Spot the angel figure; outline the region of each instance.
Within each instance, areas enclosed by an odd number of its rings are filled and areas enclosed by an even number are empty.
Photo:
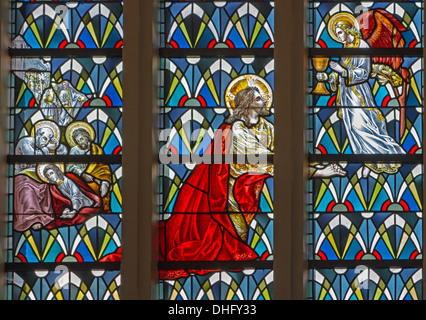
[[[355,154],[406,154],[405,150],[388,134],[384,116],[377,107],[368,81],[372,73],[372,62],[370,57],[362,56],[342,56],[339,61],[330,61],[329,67],[332,71],[330,75],[319,73],[317,77],[321,80],[328,80],[331,90],[337,92],[336,105],[340,107],[339,114],[343,122],[351,148]],[[352,14],[345,12],[339,12],[331,17],[328,24],[328,32],[333,39],[343,44],[344,48],[369,48],[369,44],[363,39],[358,21]],[[384,172],[392,174],[397,172],[401,164],[388,163],[380,164],[366,163],[363,169],[362,175],[365,179],[371,170],[380,173]]]

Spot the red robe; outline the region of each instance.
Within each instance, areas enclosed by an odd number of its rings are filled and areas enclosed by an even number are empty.
[[[179,192],[173,212],[169,220],[160,222],[159,239],[160,261],[240,261],[258,259],[258,254],[250,247],[241,241],[227,212],[229,164],[202,164],[197,165],[184,184]],[[270,175],[254,175],[246,174],[238,179],[235,185],[234,192],[235,198],[239,204],[242,212],[258,212],[260,193],[254,190],[261,190],[264,180]],[[161,270],[158,275],[162,279],[171,279],[188,275],[186,270]],[[222,135],[222,154],[227,154],[230,144],[230,125],[222,125],[221,129],[228,133]],[[205,273],[212,270],[188,270],[188,272]],[[205,153],[211,154],[213,145]]]
[[[49,229],[58,228],[58,227],[74,225],[82,223],[87,219],[92,216],[103,211],[102,200],[99,196],[92,191],[81,179],[75,175],[71,173],[66,173],[67,177],[71,179],[79,188],[84,194],[94,201],[93,206],[89,207],[84,207],[80,209],[76,216],[72,219],[63,219],[59,218],[65,208],[71,208],[72,206],[71,202],[68,198],[64,197],[57,187],[54,185],[50,185],[50,189],[52,197],[52,201],[54,212],[56,216],[55,220],[48,224],[43,228]]]

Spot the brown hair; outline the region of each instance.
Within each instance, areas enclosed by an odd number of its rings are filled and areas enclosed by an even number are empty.
[[[256,92],[261,93],[257,87],[247,87],[247,88],[240,90],[236,95],[234,99],[235,109],[231,115],[224,121],[229,124],[237,120],[243,119],[246,124],[250,124],[249,111],[254,98],[254,93]]]
[[[89,141],[89,142],[93,143],[93,141],[90,134],[86,129],[82,128],[77,128],[77,129],[73,131],[72,135],[72,139],[73,139],[75,143],[77,143],[76,140],[77,135],[80,134],[81,134],[86,137]]]
[[[361,34],[349,21],[343,20],[341,21],[340,21],[336,24],[335,29],[339,28],[343,30],[344,32],[353,36],[358,39],[362,38],[361,37]]]
[[[54,182],[50,179],[48,178],[47,173],[48,170],[52,170],[55,171],[61,180],[64,179],[64,174],[56,165],[52,164],[47,164],[43,170],[43,174],[45,177],[49,182],[50,183],[54,184]]]

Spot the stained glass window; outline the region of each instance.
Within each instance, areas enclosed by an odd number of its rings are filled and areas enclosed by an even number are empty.
[[[9,120],[7,251],[6,257],[7,299],[40,300],[119,299],[121,282],[120,269],[121,254],[122,176],[122,68],[123,22],[122,1],[11,1],[10,53],[11,59]]]
[[[274,1],[160,1],[160,44],[159,171],[157,202],[159,230],[158,298],[165,300],[268,300],[273,298],[273,203],[274,105],[273,101],[274,81]]]
[[[309,298],[315,300],[398,300],[422,299],[423,205],[423,51],[423,1],[318,1],[309,1],[309,26],[308,30],[309,64],[308,128],[309,174],[308,190]]]

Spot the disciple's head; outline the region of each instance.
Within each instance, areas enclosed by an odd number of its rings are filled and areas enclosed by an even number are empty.
[[[78,128],[73,132],[72,137],[74,141],[78,146],[81,150],[85,150],[89,149],[90,146],[93,141],[92,140],[90,135],[88,131],[82,128]]]
[[[266,109],[266,100],[262,96],[258,88],[256,87],[247,87],[237,93],[234,100],[235,108],[233,113],[226,121],[227,123],[231,123],[236,120],[243,120],[247,124],[251,124],[251,119],[256,118],[259,116],[267,116],[271,113],[267,107]]]
[[[54,137],[54,133],[52,129],[44,127],[45,128],[40,128],[36,130],[36,134],[35,141],[37,146],[41,148],[45,147],[49,144],[50,140]]]
[[[60,91],[59,95],[59,99],[63,105],[65,107],[69,107],[70,102],[70,98],[69,91],[64,89]]]
[[[48,181],[49,183],[53,184],[57,184],[64,179],[64,174],[57,166],[53,164],[49,164],[48,166],[47,164],[43,170],[43,174],[44,176]]]

